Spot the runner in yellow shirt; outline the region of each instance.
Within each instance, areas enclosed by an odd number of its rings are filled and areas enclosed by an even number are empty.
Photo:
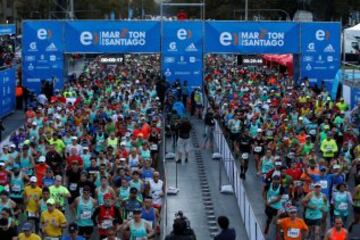
[[[47,201],[47,205],[48,209],[41,214],[41,220],[42,231],[44,235],[44,237],[56,238],[60,239],[62,235],[63,228],[65,228],[67,224],[67,222],[66,218],[63,213],[59,210],[55,208],[55,200],[51,198]]]
[[[38,235],[32,232],[33,228],[32,224],[28,222],[25,222],[21,229],[22,231],[18,236],[18,240],[41,240],[41,237]]]
[[[25,203],[26,207],[27,214],[29,218],[39,218],[39,206],[40,200],[42,196],[42,192],[41,188],[37,186],[37,178],[33,175],[30,179],[30,184],[25,187],[24,190]]]

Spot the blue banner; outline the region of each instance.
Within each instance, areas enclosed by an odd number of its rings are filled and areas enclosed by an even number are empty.
[[[14,24],[0,24],[0,35],[11,35],[16,33],[16,25]]]
[[[162,69],[164,75],[169,82],[173,82],[178,79],[182,82],[187,80],[190,87],[197,87],[202,85],[202,70],[203,62],[202,58],[203,32],[202,30],[203,26],[201,22],[191,22],[187,21],[185,22],[164,22],[163,29],[162,62]]]
[[[65,27],[65,52],[70,52],[77,53],[81,52],[96,53],[154,53],[160,51],[160,23],[152,21],[136,21],[132,22],[128,21],[77,21],[75,22],[66,22]]]
[[[33,91],[39,94],[41,87],[41,81],[45,80],[49,81],[55,79],[56,81],[55,88],[60,89],[64,86],[63,73],[63,53],[64,49],[63,45],[64,27],[64,23],[57,21],[40,21],[42,22],[34,21],[27,21],[23,23],[23,39],[22,37],[23,55],[22,67],[23,73],[23,85]]]
[[[301,62],[301,72],[302,78],[307,77],[311,83],[321,85],[322,81],[330,92],[332,88],[332,83],[340,67],[340,44],[341,28],[340,23],[327,23],[323,22],[321,23],[301,23],[301,49],[302,53]]]
[[[267,22],[242,22],[214,21],[214,22],[205,22],[205,52],[210,53],[230,53],[255,54],[270,53],[274,54],[295,53],[299,53],[299,27],[297,23],[283,23],[279,22],[275,23]]]
[[[1,105],[0,112],[0,117],[3,117],[15,110],[16,104],[15,90],[16,86],[16,68],[14,67],[12,68],[1,71],[0,72],[0,102],[1,100],[0,107]]]

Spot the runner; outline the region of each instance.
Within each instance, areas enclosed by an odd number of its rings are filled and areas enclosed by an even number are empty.
[[[41,237],[38,235],[32,232],[33,228],[32,224],[28,222],[25,222],[21,228],[21,233],[19,233],[18,238],[20,240],[41,240]]]
[[[78,227],[79,235],[82,236],[87,239],[90,239],[93,232],[93,223],[91,218],[93,214],[97,204],[96,200],[91,197],[90,187],[86,185],[85,185],[82,192],[82,195],[76,198],[72,204],[71,208],[75,217],[76,221]]]
[[[51,198],[47,200],[47,207],[48,209],[41,213],[41,217],[40,219],[42,232],[43,234],[43,238],[46,240],[53,240],[55,239],[60,240],[61,237],[63,233],[63,230],[67,225],[66,217],[64,215],[60,210],[56,209],[56,201]]]
[[[343,226],[342,218],[335,217],[335,226],[329,230],[327,232],[325,236],[324,240],[348,240],[348,232]]]
[[[300,240],[306,238],[308,233],[308,226],[307,226],[302,218],[297,217],[297,208],[295,207],[291,207],[287,210],[290,216],[285,218],[280,219],[277,221],[278,227],[279,225],[278,230],[282,230],[282,234],[283,234],[281,239],[288,240],[293,240],[295,239]]]
[[[321,221],[323,217],[323,213],[328,211],[327,210],[328,206],[328,201],[326,197],[322,192],[321,194],[321,185],[320,183],[316,183],[312,186],[314,186],[314,190],[307,194],[302,201],[302,203],[306,209],[305,212],[305,220],[307,224],[309,227],[309,233],[310,237],[314,237],[317,240],[321,239],[320,238],[320,229]]]

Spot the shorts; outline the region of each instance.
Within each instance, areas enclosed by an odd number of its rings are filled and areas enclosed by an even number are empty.
[[[24,201],[24,199],[22,198],[12,198],[10,199],[16,203],[16,205],[22,205]]]
[[[93,226],[80,226],[78,227],[79,233],[79,235],[82,236],[90,236],[93,232],[94,229]]]
[[[177,151],[181,153],[189,153],[190,151],[191,144],[191,140],[190,138],[186,139],[181,138],[179,137],[177,141]]]
[[[353,206],[353,210],[355,214],[360,214],[360,207],[356,206]]]
[[[321,224],[321,219],[305,219],[306,224],[310,226],[320,226]]]
[[[277,215],[278,214],[278,210],[272,207],[268,206],[266,206],[265,213],[269,219],[270,218],[271,218]]]

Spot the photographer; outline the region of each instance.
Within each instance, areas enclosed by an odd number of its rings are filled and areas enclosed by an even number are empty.
[[[177,217],[174,221],[173,226],[173,230],[170,234],[166,236],[165,240],[196,240],[196,237],[194,232],[190,227],[189,221],[183,215],[180,211],[176,216]]]

